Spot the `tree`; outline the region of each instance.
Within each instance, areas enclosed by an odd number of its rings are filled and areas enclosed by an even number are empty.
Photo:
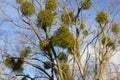
[[[61,80],[92,80],[102,80],[104,73],[104,71],[108,63],[112,56],[116,54],[119,50],[119,46],[120,40],[119,42],[120,24],[117,22],[115,22],[115,18],[118,13],[119,9],[114,8],[114,5],[117,6],[114,2],[114,4],[109,3],[110,5],[110,10],[108,6],[108,12],[103,11],[99,11],[96,9],[97,13],[95,19],[93,20],[97,23],[91,24],[92,23],[86,21],[85,18],[86,19],[84,15],[89,15],[84,13],[84,11],[88,11],[91,7],[95,7],[91,4],[96,2],[88,0],[73,1],[51,0],[39,1],[41,0],[39,0],[16,0],[15,6],[11,5],[15,11],[16,16],[18,21],[16,21],[10,15],[3,10],[2,13],[8,18],[6,19],[1,21],[1,23],[8,22],[19,28],[25,29],[25,32],[19,31],[23,33],[18,35],[20,35],[24,36],[24,41],[21,39],[18,41],[23,41],[23,43],[19,42],[17,42],[21,44],[15,46],[17,50],[18,49],[22,48],[21,52],[20,50],[16,51],[17,55],[14,55],[8,51],[9,54],[5,55],[4,60],[4,65],[9,68],[13,72],[14,72],[15,77],[18,77],[23,80],[29,79],[32,80],[42,79],[44,78],[50,80],[56,80],[54,79]],[[27,69],[25,65],[33,67],[29,70],[36,70],[34,73],[37,73],[37,75],[32,76],[33,73],[25,74]],[[78,4],[73,6],[73,2],[74,3]],[[94,13],[91,15],[95,15]]]

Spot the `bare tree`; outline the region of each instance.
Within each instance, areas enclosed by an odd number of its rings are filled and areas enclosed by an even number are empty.
[[[120,41],[119,40],[120,26],[119,22],[116,22],[116,16],[120,13],[120,9],[116,7],[119,6],[119,0],[115,3],[108,1],[106,1],[107,6],[102,10],[98,10],[101,9],[98,5],[99,1],[93,0],[94,1],[86,0],[45,0],[18,0],[14,1],[6,3],[14,12],[15,17],[8,13],[3,9],[1,10],[2,14],[1,15],[5,17],[1,20],[1,25],[5,23],[17,28],[19,32],[15,32],[17,35],[15,39],[16,42],[13,41],[12,53],[8,53],[11,52],[7,50],[2,63],[4,63],[9,69],[10,67],[13,77],[22,79],[23,80],[29,79],[32,80],[42,79],[55,80],[53,79],[62,80],[102,80],[105,72],[104,72],[112,56],[114,56],[120,49],[119,45]],[[27,71],[33,70],[33,74],[31,73],[27,73]],[[7,46],[10,43],[8,38]],[[27,66],[32,67],[28,70]],[[94,11],[91,15],[90,12],[93,10]],[[96,15],[94,19],[90,18]],[[30,76],[34,74],[37,75]],[[101,1],[101,3],[105,1]]]

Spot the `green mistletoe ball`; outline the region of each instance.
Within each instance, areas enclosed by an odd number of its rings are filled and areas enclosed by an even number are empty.
[[[74,15],[72,11],[64,11],[61,16],[61,22],[62,20],[63,24],[68,25],[70,25],[70,21],[71,23],[74,19]]]
[[[83,23],[80,24],[80,29],[84,29],[85,28],[85,24]]]
[[[96,17],[96,21],[101,24],[106,23],[108,20],[108,16],[105,12],[101,11],[100,13],[99,11]]]
[[[71,35],[71,33],[67,27],[62,26],[60,27],[59,28],[57,31],[56,30],[53,36],[52,37],[52,41],[54,46],[58,46],[64,48],[73,48],[74,44],[74,37],[72,33]]]
[[[60,52],[58,55],[58,59],[62,62],[66,62],[67,61],[67,57],[65,53],[64,52]]]
[[[47,50],[51,49],[50,48],[49,40],[44,40],[40,42],[40,49],[44,51]]]
[[[69,65],[66,63],[60,63],[60,67],[63,75],[63,79],[66,80],[74,80],[72,76],[71,77],[70,69]]]
[[[11,55],[7,55],[4,63],[7,67],[13,67],[14,63],[14,60],[12,56]]]
[[[84,30],[83,33],[84,36],[88,36],[89,33],[88,30]]]
[[[47,27],[47,26],[51,26],[54,20],[54,14],[49,10],[43,10],[39,12],[38,15],[38,21],[40,25],[41,25],[43,29]]]
[[[12,70],[16,72],[21,73],[23,70],[22,66],[24,62],[24,58],[18,58],[15,62],[13,66]]]
[[[47,61],[45,62],[44,63],[44,68],[46,69],[50,69],[51,67],[51,62]]]
[[[57,6],[56,2],[54,1],[56,0],[47,0],[45,6],[46,9],[51,10],[55,10]]]
[[[30,16],[34,14],[35,13],[35,9],[34,6],[31,2],[27,1],[25,1],[20,7],[21,11],[24,16]]]
[[[22,72],[23,69],[22,66],[24,62],[24,58],[15,58],[10,55],[7,55],[4,63],[7,67],[11,68],[13,71],[21,73],[19,72]]]
[[[25,47],[25,49],[20,52],[20,57],[25,57],[31,52],[31,48],[29,47]]]
[[[90,0],[85,0],[82,5],[82,9],[89,9],[90,8],[92,4]]]
[[[113,43],[110,37],[108,36],[104,36],[106,37],[102,37],[101,41],[103,45],[110,46],[113,44]]]
[[[117,23],[113,23],[111,29],[111,31],[115,33],[119,33],[120,31],[120,25]]]

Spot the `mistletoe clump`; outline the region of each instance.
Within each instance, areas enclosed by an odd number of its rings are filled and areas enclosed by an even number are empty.
[[[59,27],[59,29],[57,31],[56,30],[52,38],[52,41],[54,46],[58,46],[64,48],[73,48],[74,42],[74,37],[69,30],[69,29],[63,26]]]
[[[68,64],[66,63],[60,63],[60,66],[64,80],[73,80],[73,79],[70,73],[70,69]]]
[[[39,45],[41,50],[46,51],[44,50],[49,50],[50,48],[49,40],[45,40],[41,41],[40,45]]]
[[[108,20],[108,16],[105,12],[101,11],[102,12],[98,12],[96,19],[97,22],[101,24],[104,23],[106,23]]]
[[[44,68],[46,69],[50,69],[51,67],[51,62],[47,61],[45,62],[44,63]]]
[[[14,71],[21,73],[23,70],[22,66],[24,62],[24,58],[18,58],[15,62],[12,69]]]
[[[7,67],[12,67],[14,64],[14,59],[11,55],[7,55],[4,63]]]
[[[80,29],[84,29],[85,28],[85,24],[83,23],[80,24]]]
[[[68,25],[70,25],[70,21],[71,23],[74,19],[74,15],[72,11],[64,11],[62,15],[61,14],[61,19],[63,23],[63,24]]]
[[[65,53],[64,52],[60,52],[58,55],[58,59],[62,62],[66,62],[67,61],[67,57]]]
[[[25,1],[21,6],[20,8],[23,15],[26,16],[30,16],[34,14],[35,13],[35,9],[32,3],[28,1]]]
[[[22,66],[24,62],[24,59],[22,58],[15,58],[10,55],[7,55],[4,63],[6,66],[10,68],[14,71],[18,72],[22,72],[23,69]]]
[[[111,31],[115,33],[119,33],[120,31],[120,25],[117,23],[113,23],[111,29]]]
[[[92,4],[90,0],[86,0],[83,2],[82,2],[81,6],[82,4],[82,9],[89,9],[90,8]]]
[[[62,70],[63,71],[68,72],[69,70],[69,65],[66,63],[61,63],[60,66]]]
[[[23,0],[16,0],[17,3],[22,4],[23,2]]]
[[[25,47],[25,49],[20,52],[20,57],[25,57],[31,52],[31,48],[29,47]]]
[[[88,30],[84,30],[83,33],[84,36],[88,36],[89,33]]]
[[[56,2],[53,0],[47,0],[45,5],[46,9],[51,10],[55,10],[57,6]]]
[[[44,30],[47,26],[51,26],[54,20],[54,14],[49,10],[43,10],[39,12],[38,15],[38,21],[39,23],[42,27]]]
[[[110,37],[108,36],[102,37],[102,41],[101,39],[102,44],[107,46],[111,46],[113,43]]]

